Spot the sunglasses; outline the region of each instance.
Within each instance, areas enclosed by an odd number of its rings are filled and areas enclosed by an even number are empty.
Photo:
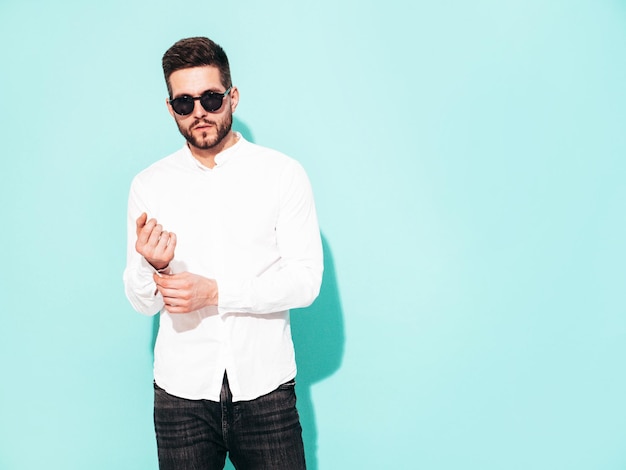
[[[223,93],[218,93],[210,91],[206,91],[200,97],[194,97],[186,95],[174,99],[170,99],[169,103],[177,114],[184,116],[191,114],[194,109],[196,100],[199,100],[203,108],[208,112],[214,112],[220,109],[223,103],[223,98],[230,93],[232,86]]]

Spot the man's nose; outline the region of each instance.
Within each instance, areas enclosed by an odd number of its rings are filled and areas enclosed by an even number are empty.
[[[194,103],[194,108],[192,113],[195,118],[199,118],[204,117],[207,113],[207,112],[201,104],[199,100],[195,100]]]

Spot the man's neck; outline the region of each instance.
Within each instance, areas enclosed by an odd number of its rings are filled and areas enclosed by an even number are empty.
[[[202,149],[195,147],[189,143],[187,144],[193,157],[203,165],[211,169],[216,166],[215,159],[216,155],[233,146],[237,142],[239,138],[237,134],[231,130],[226,137],[213,147],[208,149]]]

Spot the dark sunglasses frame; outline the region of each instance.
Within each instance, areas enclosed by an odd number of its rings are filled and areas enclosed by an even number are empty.
[[[199,101],[203,108],[208,112],[214,112],[218,110],[222,107],[224,98],[229,94],[232,89],[232,85],[223,93],[218,93],[211,91],[204,92],[201,96],[195,97],[186,95],[173,99],[170,98],[168,101],[175,113],[179,115],[184,116],[191,114],[195,107],[195,101]]]

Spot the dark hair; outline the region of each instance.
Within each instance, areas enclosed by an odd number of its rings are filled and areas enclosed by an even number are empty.
[[[208,38],[204,37],[194,37],[179,40],[167,50],[163,56],[162,61],[163,70],[170,98],[172,97],[172,92],[169,78],[173,72],[182,69],[203,66],[215,66],[219,69],[222,84],[225,88],[229,88],[232,84],[228,59],[226,54],[220,46]]]

